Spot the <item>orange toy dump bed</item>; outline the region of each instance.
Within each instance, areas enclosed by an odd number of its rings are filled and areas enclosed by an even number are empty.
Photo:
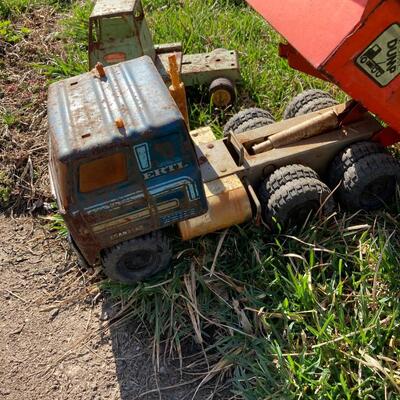
[[[287,57],[291,66],[302,71],[328,80],[336,84],[353,98],[361,103],[370,111],[376,114],[394,129],[400,133],[400,2],[395,0],[247,0],[290,44],[282,47],[282,55]]]

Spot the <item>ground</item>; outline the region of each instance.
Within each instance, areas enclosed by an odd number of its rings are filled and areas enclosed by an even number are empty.
[[[129,400],[138,398],[149,399],[185,399],[195,388],[194,383],[185,384],[174,364],[170,362],[163,363],[158,374],[153,367],[151,346],[146,333],[139,331],[133,322],[111,323],[112,318],[117,314],[118,305],[105,298],[96,286],[90,284],[91,275],[85,272],[79,272],[75,261],[70,255],[66,245],[31,218],[13,218],[0,217],[0,238],[0,290],[1,296],[0,321],[0,374],[1,378],[0,397],[9,400],[26,399],[29,392],[29,399],[114,399]],[[196,398],[206,398],[206,391]]]

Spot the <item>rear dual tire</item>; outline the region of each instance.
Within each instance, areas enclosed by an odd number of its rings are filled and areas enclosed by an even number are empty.
[[[316,172],[309,168],[301,165],[288,165],[278,169],[260,184],[259,195],[263,210],[263,216],[264,220],[273,230],[277,230],[277,228],[286,229],[290,227],[299,228],[310,218],[319,212],[321,216],[327,216],[334,210],[335,206],[330,190],[327,185],[320,181]]]
[[[366,141],[364,142],[355,143],[346,148],[335,157],[329,169],[327,178],[331,188],[335,190],[335,196],[343,207],[350,211],[364,210],[371,211],[379,209],[389,204],[392,200],[396,192],[396,188],[400,181],[400,162],[389,153],[380,145],[376,143]]]

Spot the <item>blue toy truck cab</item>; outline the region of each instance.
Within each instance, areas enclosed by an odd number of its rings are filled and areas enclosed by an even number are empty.
[[[145,56],[140,58],[105,68],[103,74],[95,69],[88,73],[53,84],[49,90],[48,108],[49,128],[50,173],[53,190],[61,213],[66,221],[73,245],[88,264],[93,264],[101,260],[108,276],[119,281],[134,282],[153,274],[169,263],[170,249],[162,229],[178,222],[203,214],[208,210],[195,150],[183,118],[150,58]]]

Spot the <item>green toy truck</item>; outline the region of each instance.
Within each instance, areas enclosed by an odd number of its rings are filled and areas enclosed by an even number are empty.
[[[187,55],[183,54],[181,44],[177,43],[158,45],[154,45],[151,34],[146,21],[144,11],[140,0],[98,0],[89,19],[89,66],[91,70],[99,62],[106,66],[133,59],[146,55],[152,59],[165,82],[169,83],[168,66],[168,57],[172,54],[176,55],[183,83],[186,87],[197,86],[208,86],[211,99],[215,106],[224,108],[233,103],[236,97],[236,85],[241,79],[237,52],[218,48],[210,53]]]

